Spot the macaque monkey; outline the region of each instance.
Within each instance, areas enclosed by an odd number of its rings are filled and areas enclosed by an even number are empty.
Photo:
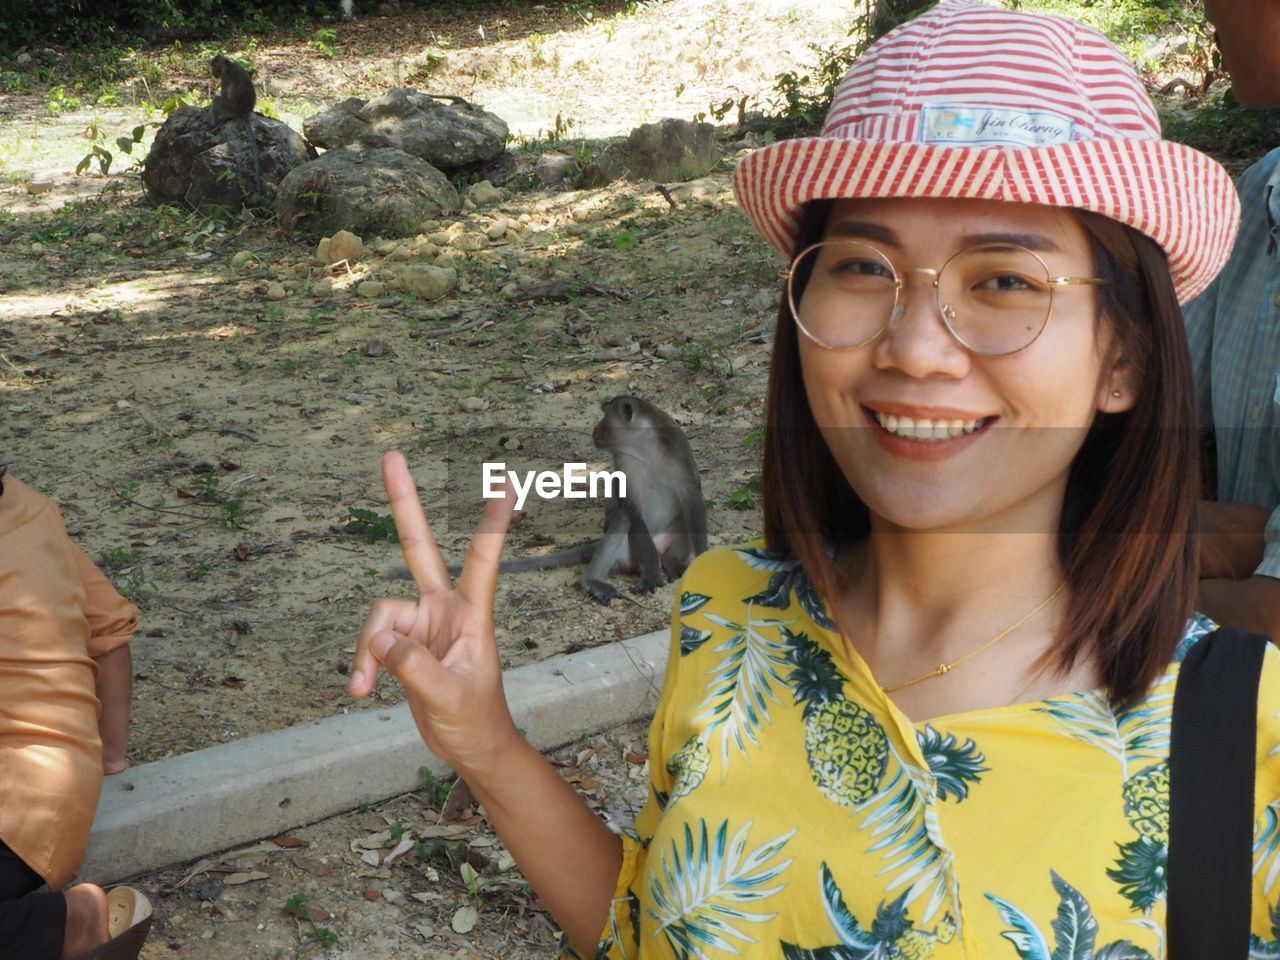
[[[242,65],[219,54],[211,60],[211,72],[213,77],[220,82],[220,92],[214,96],[210,108],[211,113],[216,119],[213,129],[217,129],[228,119],[243,119],[246,133],[250,144],[254,167],[255,189],[261,194],[261,183],[259,151],[252,125],[252,116],[256,102],[256,92],[251,78]]]
[[[707,524],[699,474],[687,439],[677,422],[649,401],[631,396],[617,396],[602,405],[604,415],[593,430],[594,446],[612,453],[614,471],[626,474],[626,499],[611,497],[605,506],[604,531],[601,539],[540,556],[506,560],[499,565],[502,572],[521,572],[565,566],[591,560],[580,581],[585,592],[604,605],[623,594],[606,579],[613,573],[622,571],[640,574],[634,592],[650,592],[667,580],[677,580],[694,557],[707,548]],[[450,575],[457,576],[461,567],[449,566]],[[393,572],[398,576],[410,576],[402,567]]]

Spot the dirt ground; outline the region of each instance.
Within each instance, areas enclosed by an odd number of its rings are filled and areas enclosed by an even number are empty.
[[[458,292],[433,304],[405,296],[360,297],[354,287],[391,263],[393,242],[366,236],[370,251],[322,297],[308,291],[326,271],[312,262],[313,247],[250,218],[228,223],[143,205],[137,171],[74,177],[79,132],[90,120],[112,129],[138,123],[140,108],[101,107],[49,114],[46,90],[0,95],[5,163],[0,228],[0,461],[60,503],[72,534],[143,611],[133,648],[136,676],[131,763],[143,762],[358,707],[343,689],[358,627],[373,598],[410,588],[384,574],[399,559],[393,543],[346,532],[352,509],[388,513],[376,466],[387,448],[407,452],[447,557],[461,558],[479,504],[480,464],[498,459],[521,469],[556,469],[567,460],[606,465],[589,440],[602,401],[621,392],[648,397],[685,425],[701,469],[713,544],[740,540],[759,529],[756,511],[731,509],[729,498],[757,472],[757,450],[746,442],[759,422],[779,262],[750,232],[728,193],[729,166],[754,135],[726,129],[722,168],[665,198],[652,184],[623,182],[602,190],[509,188],[506,200],[422,228],[453,254],[463,279]],[[773,75],[802,60],[813,15],[775,0],[750,5],[674,1],[584,22],[564,10],[477,12],[462,22],[421,9],[337,25],[332,59],[304,41],[260,42],[254,55],[265,108],[287,118],[311,112],[300,89],[376,96],[430,49],[444,51],[425,86],[513,111],[514,154],[527,166],[540,154],[538,131],[557,126],[597,139],[664,115],[688,117],[732,96],[767,97]],[[510,665],[666,626],[673,587],[601,608],[576,588],[577,568],[505,577],[496,613],[504,659]],[[507,551],[514,556],[589,540],[600,528],[599,506],[564,500],[534,503],[517,519]],[[206,85],[202,77],[179,75],[151,98]],[[520,224],[497,241],[485,234],[498,221]],[[398,688],[388,680],[375,698],[398,700]],[[290,292],[271,300],[272,281]],[[48,192],[27,193],[34,177]]]
[[[338,960],[420,960],[424,958],[547,960],[558,955],[560,933],[460,787],[449,795],[442,784],[289,832],[289,834],[133,880],[152,898],[156,917],[142,960],[323,957]],[[647,796],[648,777],[644,724],[631,724],[553,753],[553,760],[597,812],[611,824],[630,824]]]

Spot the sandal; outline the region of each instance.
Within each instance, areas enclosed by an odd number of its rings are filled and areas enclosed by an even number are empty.
[[[78,956],[75,960],[136,960],[150,929],[152,921],[152,906],[148,898],[134,887],[118,886],[107,892],[108,906],[108,941]]]

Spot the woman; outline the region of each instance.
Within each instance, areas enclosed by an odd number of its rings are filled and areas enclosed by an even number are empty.
[[[1196,485],[1193,386],[1178,304],[1205,287],[1227,256],[1238,213],[1228,176],[1206,156],[1161,140],[1153,109],[1130,65],[1097,32],[1068,21],[950,0],[872,46],[841,84],[821,137],[778,143],[745,158],[734,175],[738,198],[754,227],[790,259],[768,391],[764,546],[712,551],[684,575],[665,687],[651,730],[652,795],[631,836],[615,841],[514,730],[502,697],[490,612],[509,504],[490,504],[453,593],[401,458],[383,460],[388,490],[421,599],[376,604],[362,632],[351,689],[365,695],[380,663],[402,680],[426,742],[464,775],[527,876],[579,951],[613,957],[761,955],[795,958],[1164,957],[1170,711],[1179,658],[1212,624],[1194,616]],[[1259,764],[1253,930],[1265,950],[1279,927],[1280,772]],[[1260,694],[1259,755],[1280,745],[1280,655],[1269,649]]]

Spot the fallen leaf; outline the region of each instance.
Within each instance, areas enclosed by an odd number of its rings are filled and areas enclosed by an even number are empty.
[[[298,855],[292,861],[295,866],[313,876],[320,877],[330,876],[333,872],[333,867],[315,858],[303,855]]]
[[[386,866],[396,862],[402,858],[414,848],[416,842],[413,837],[412,833],[406,833],[405,835],[392,851],[382,860],[382,865]]]
[[[363,897],[368,901],[376,901],[380,899],[382,895],[380,890],[376,889],[366,889],[363,893]]]
[[[360,859],[369,866],[378,866],[380,862],[379,853],[374,850],[363,850],[359,852]]]
[[[465,934],[473,930],[478,922],[478,911],[469,904],[458,909],[454,914],[451,921],[451,927],[456,933]]]
[[[441,818],[446,821],[457,821],[466,816],[472,804],[472,795],[464,779],[459,778],[454,781],[449,790],[441,811]]]
[[[260,880],[269,879],[270,875],[264,872],[258,871],[252,871],[250,872],[240,872],[231,874],[223,878],[224,885],[239,885]]]
[[[391,846],[391,836],[389,830],[384,830],[364,837],[352,839],[350,845],[353,852],[361,850],[377,850]]]
[[[597,789],[603,784],[600,780],[590,777],[583,777],[579,782],[582,789],[586,791],[592,791]]]
[[[466,836],[471,832],[468,826],[455,824],[436,824],[432,825],[425,825],[416,829],[415,833],[422,839],[458,839]]]
[[[303,847],[308,847],[312,844],[310,840],[292,836],[282,836],[273,838],[271,842],[280,847],[292,848]]]

